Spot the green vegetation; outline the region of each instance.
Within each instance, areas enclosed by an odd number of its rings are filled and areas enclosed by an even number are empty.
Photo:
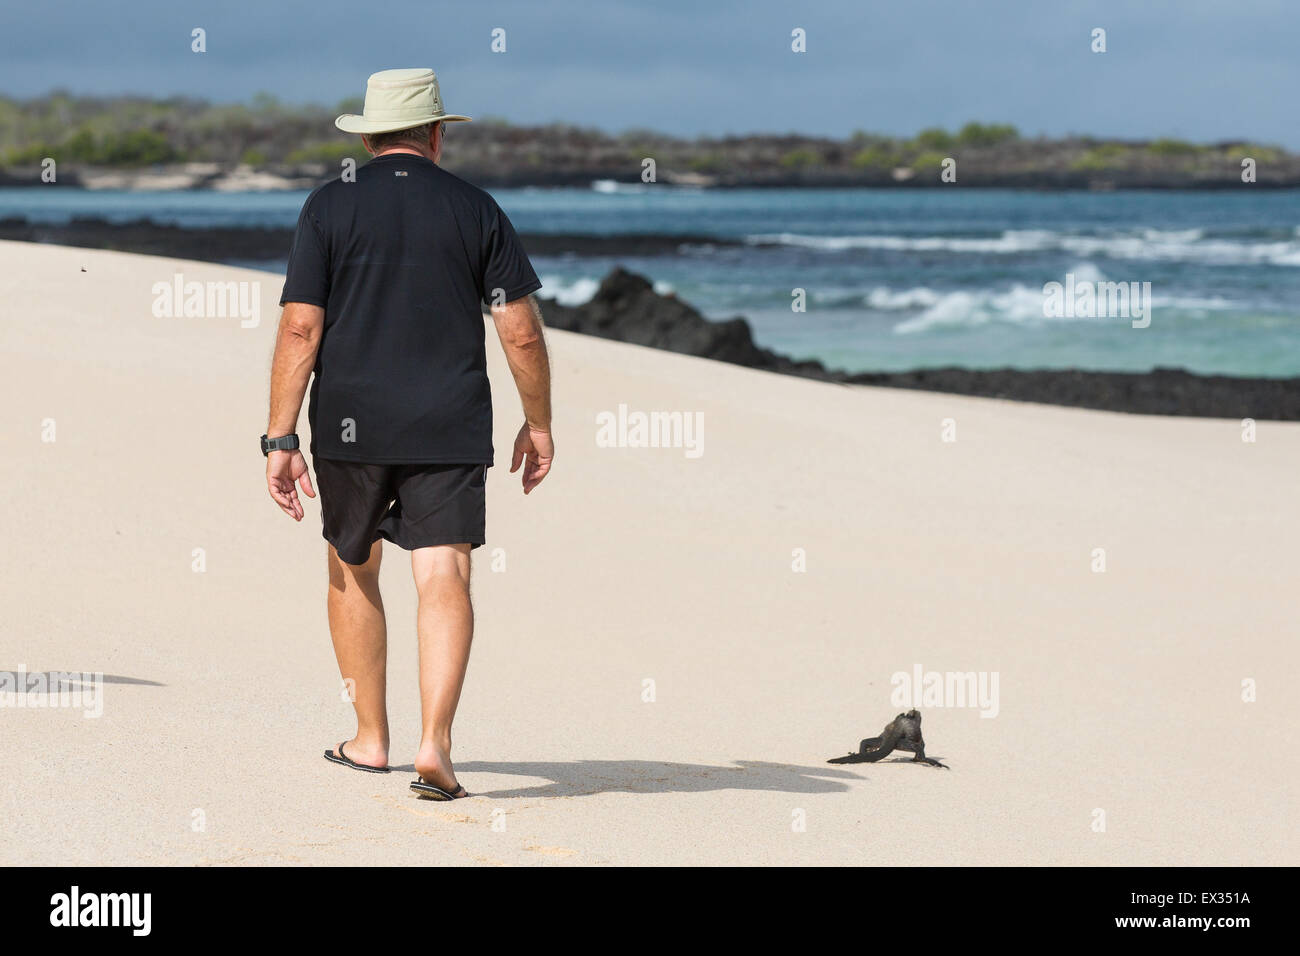
[[[9,166],[24,166],[39,165],[44,158],[51,156],[51,148],[47,143],[35,142],[23,146],[7,148],[0,152],[0,163]]]
[[[690,171],[726,184],[808,182],[881,184],[898,167],[912,167],[917,183],[937,182],[942,161],[949,156],[961,161],[964,185],[990,181],[1061,184],[1063,172],[1069,185],[1087,185],[1096,173],[1115,183],[1238,182],[1241,158],[1252,157],[1272,182],[1300,182],[1300,157],[1277,147],[1244,141],[1199,145],[1171,138],[1129,143],[1092,136],[1024,139],[1012,124],[969,122],[956,131],[930,126],[910,136],[890,136],[859,130],[844,139],[788,133],[683,138],[640,127],[612,133],[573,125],[517,126],[500,117],[484,116],[477,122],[453,126],[448,145],[449,168],[479,183],[574,184],[598,178],[639,179],[644,158],[654,158],[661,182]],[[194,171],[194,177],[219,177],[239,163],[306,180],[337,170],[344,159],[368,160],[360,138],[339,132],[333,124],[337,114],[361,112],[364,102],[356,96],[331,106],[289,104],[263,93],[244,103],[212,103],[188,98],[88,97],[55,92],[27,100],[0,97],[0,164],[15,181],[32,181],[33,171],[46,156],[71,166],[138,168],[170,163],[204,162],[208,172]]]
[[[1202,147],[1180,140],[1169,138],[1161,138],[1148,143],[1147,150],[1152,154],[1167,157],[1186,156],[1193,155],[1201,151]]]
[[[1019,133],[1015,126],[1007,124],[993,124],[985,125],[975,122],[971,122],[964,125],[957,135],[958,145],[970,147],[991,147],[1019,139]]]
[[[942,128],[932,128],[920,131],[912,141],[912,146],[919,150],[926,150],[941,151],[947,154],[957,142],[957,138]]]
[[[688,160],[688,166],[692,171],[702,173],[716,173],[724,171],[729,168],[729,161],[725,155],[715,152],[708,152],[692,157]]]
[[[215,104],[180,98],[149,100],[136,97],[77,97],[58,92],[24,102],[0,97],[0,158],[7,166],[36,163],[46,156],[74,164],[131,167],[186,161],[213,161],[232,165],[241,161],[256,165],[281,162],[295,149],[343,142],[347,139],[332,126],[337,111],[318,106],[296,107],[287,105],[266,94],[258,94],[251,104]]]
[[[780,159],[780,164],[787,169],[801,169],[821,163],[821,155],[812,149],[804,148],[797,148],[782,155]]]
[[[938,171],[948,154],[940,152],[930,151],[916,156],[909,164],[917,173]]]
[[[1098,172],[1113,169],[1123,164],[1119,162],[1127,156],[1128,151],[1122,144],[1108,143],[1093,147],[1071,163],[1070,169],[1079,172]]]
[[[1230,158],[1238,162],[1244,158],[1252,158],[1258,163],[1275,163],[1283,158],[1283,152],[1277,148],[1254,143],[1233,144],[1227,148],[1227,153]]]
[[[368,159],[369,155],[358,138],[349,138],[343,141],[332,143],[321,143],[295,149],[285,155],[284,162],[294,165],[323,163],[334,168],[346,158],[351,158],[361,163]]]
[[[972,122],[967,124],[956,134],[939,127],[924,128],[909,140],[897,140],[871,136],[861,132],[855,132],[850,140],[850,145],[861,147],[851,158],[851,165],[856,168],[885,170],[897,167],[910,167],[919,171],[931,171],[939,168],[943,160],[954,155],[960,147],[978,148],[998,146],[1019,141],[1019,133],[1015,127],[1007,124],[981,124]]]
[[[870,169],[889,170],[903,164],[903,156],[893,148],[882,145],[874,145],[855,154],[850,162],[854,167],[862,169]]]
[[[46,157],[91,165],[118,166],[141,166],[175,161],[178,157],[174,148],[163,134],[150,130],[132,130],[121,132],[112,132],[98,136],[89,128],[83,126],[75,129],[59,142],[35,141],[25,145],[8,147],[4,152],[5,162],[10,164],[39,163]]]

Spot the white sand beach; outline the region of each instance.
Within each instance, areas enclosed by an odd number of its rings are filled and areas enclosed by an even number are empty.
[[[321,752],[354,733],[325,625],[325,552],[315,500],[295,525],[268,498],[257,437],[265,427],[268,372],[281,278],[271,274],[112,252],[2,242],[3,430],[0,670],[103,672],[102,717],[67,708],[0,707],[6,785],[0,789],[0,863],[11,864],[638,864],[1296,864],[1297,592],[1299,424],[1260,422],[1252,444],[1236,420],[1163,419],[808,381],[552,331],[557,462],[546,482],[526,499],[506,468],[520,413],[504,359],[489,329],[498,463],[489,476],[488,545],[475,553],[476,642],[456,729],[454,760],[473,798],[446,805],[418,800],[407,789],[418,732],[414,590],[405,553],[385,546],[393,775],[360,774],[323,761]],[[997,674],[997,711],[921,704],[927,748],[949,771],[891,758],[876,764],[826,765],[895,716],[890,675],[915,670]],[[152,286],[179,274],[196,281],[260,283],[261,323],[244,329],[237,317],[156,318]],[[702,413],[703,449],[598,447],[596,418],[619,409]],[[1258,700],[1243,702],[1242,681],[1257,681]],[[943,420],[954,420],[957,441],[942,441]]]

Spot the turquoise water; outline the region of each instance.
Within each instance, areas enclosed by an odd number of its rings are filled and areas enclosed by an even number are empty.
[[[1267,191],[1248,186],[1225,192],[1054,193],[994,190],[710,190],[602,185],[596,189],[495,189],[494,194],[522,233],[661,234],[711,237],[736,243],[691,242],[670,255],[533,257],[547,294],[573,304],[592,294],[599,279],[618,263],[641,273],[715,317],[747,316],[761,345],[851,370],[896,369],[951,364],[977,368],[1001,366],[1145,370],[1161,365],[1240,375],[1300,375],[1300,191]],[[56,189],[0,189],[0,214],[55,221],[90,215],[123,221],[145,217],[188,226],[233,225],[292,226],[305,193],[131,193]],[[1065,281],[1068,272],[1079,282],[1150,282],[1152,298],[1151,325],[1135,330],[1127,317],[1048,318],[1043,315],[1044,283]],[[791,311],[792,289],[805,289],[807,312]]]

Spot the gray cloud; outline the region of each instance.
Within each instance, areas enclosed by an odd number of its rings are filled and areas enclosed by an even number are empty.
[[[182,94],[229,102],[266,90],[287,101],[332,103],[361,93],[369,71],[395,66],[432,66],[439,71],[450,108],[525,123],[557,120],[612,129],[651,127],[679,133],[785,131],[842,135],[857,129],[907,134],[932,124],[953,127],[971,119],[1015,123],[1026,134],[1080,132],[1134,137],[1177,136],[1201,141],[1241,136],[1300,146],[1288,98],[1300,79],[1300,22],[1285,0],[1048,0],[931,0],[900,3],[830,0],[800,4],[768,2],[483,2],[459,4],[400,1],[369,5],[338,0],[193,4],[140,0],[122,6],[75,0],[54,7],[6,5],[0,13],[0,92],[24,97],[62,87],[76,92]],[[1108,30],[1109,53],[1089,53],[1089,31],[1096,26]],[[208,30],[208,53],[191,54],[188,34],[197,25]],[[788,36],[796,25],[808,31],[808,53],[792,54]],[[508,53],[489,52],[491,28],[507,29]]]

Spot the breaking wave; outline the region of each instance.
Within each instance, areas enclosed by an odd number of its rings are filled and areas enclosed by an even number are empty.
[[[842,252],[860,249],[911,252],[949,252],[957,254],[1009,255],[1058,251],[1074,255],[1136,261],[1182,261],[1216,265],[1259,264],[1300,267],[1300,236],[1260,241],[1209,236],[1201,229],[1168,230],[1144,229],[1132,233],[1091,236],[1042,230],[1007,230],[996,236],[938,236],[860,235],[838,236],[772,233],[745,236],[747,245],[780,245],[829,252]]]

